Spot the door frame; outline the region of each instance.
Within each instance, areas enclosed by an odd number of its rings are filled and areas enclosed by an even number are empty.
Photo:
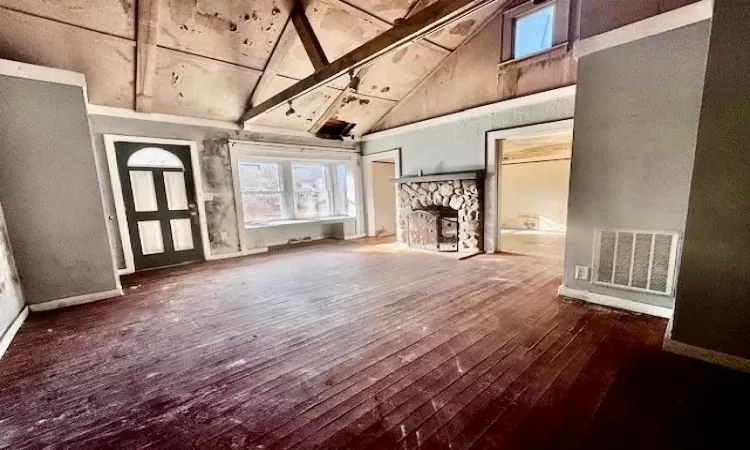
[[[395,178],[401,177],[401,149],[397,148],[391,150],[362,156],[364,206],[365,204],[367,223],[366,233],[368,237],[372,237],[376,236],[375,213],[374,185],[373,174],[373,163],[383,159],[393,159],[395,163]],[[398,206],[397,189],[393,192]],[[398,217],[397,220],[397,229],[398,227]]]
[[[496,130],[490,130],[486,132],[485,147],[486,174],[485,183],[485,232],[484,243],[485,253],[496,253],[501,251],[500,241],[501,237],[499,228],[501,209],[500,201],[502,182],[502,151],[501,140],[525,138],[570,131],[574,129],[574,118],[560,120]]]
[[[141,137],[110,134],[103,134],[104,141],[116,215],[125,264],[125,269],[117,269],[118,275],[130,274],[135,272],[134,256],[130,238],[130,234],[127,224],[127,216],[122,191],[122,185],[117,164],[115,143],[120,142],[188,146],[190,150],[191,161],[196,198],[199,216],[199,221],[204,261],[210,256],[210,248],[203,190],[202,176],[196,141]]]

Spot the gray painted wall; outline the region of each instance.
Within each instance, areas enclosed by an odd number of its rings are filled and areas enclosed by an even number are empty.
[[[82,89],[78,87],[0,76],[0,200],[3,204],[25,298],[28,303],[36,303],[85,294],[114,290],[117,286],[106,223],[102,207],[102,199]]]
[[[401,148],[402,168],[402,176],[416,175],[420,169],[425,174],[430,174],[485,169],[485,160],[486,132],[495,130],[519,127],[534,124],[568,119],[573,117],[574,99],[570,97],[530,105],[426,128],[422,128],[395,135],[387,136],[362,143],[362,150],[365,155]]]
[[[681,278],[678,287],[672,339],[689,344],[750,359],[750,86],[747,69],[750,65],[750,9],[747,1],[716,0],[704,92],[683,254]]]
[[[667,307],[673,307],[674,298],[609,288],[573,279],[575,265],[591,266],[595,227],[613,227],[684,232],[688,208],[688,200],[696,141],[710,26],[709,22],[704,22],[582,57],[579,61],[579,69],[569,203],[564,282],[567,287]]]
[[[6,332],[24,307],[24,303],[22,295],[19,277],[16,268],[2,208],[0,205],[0,339],[4,336]]]
[[[199,152],[203,182],[203,192],[207,195],[206,207],[211,254],[215,255],[228,254],[240,251],[239,233],[236,214],[230,157],[227,143],[228,139],[251,140],[299,145],[307,143],[320,145],[320,141],[286,136],[270,135],[234,130],[225,130],[213,128],[93,115],[90,119],[94,138],[95,148],[101,163],[100,171],[102,175],[106,213],[109,219],[109,226],[113,236],[113,249],[119,267],[124,268],[124,260],[108,169],[103,134],[109,134],[195,141]],[[331,236],[332,227],[328,225],[313,225],[308,224],[249,231],[253,247],[280,244],[290,238],[309,236],[315,238]],[[355,143],[330,141],[324,145],[353,149]],[[346,234],[354,234],[353,228]]]

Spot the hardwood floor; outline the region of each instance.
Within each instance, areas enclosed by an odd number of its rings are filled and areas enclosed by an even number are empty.
[[[0,365],[0,448],[113,449],[271,449],[532,448],[617,447],[628,439],[606,432],[636,420],[627,414],[627,381],[610,408],[607,397],[615,382],[645,358],[663,358],[659,349],[667,322],[556,298],[561,272],[560,262],[517,256],[479,256],[465,261],[417,252],[399,252],[367,243],[330,242],[286,250],[267,255],[140,274],[125,278],[126,297],[30,316]],[[601,418],[602,404],[610,415]]]

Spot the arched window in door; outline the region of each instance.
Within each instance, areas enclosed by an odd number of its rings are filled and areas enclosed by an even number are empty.
[[[128,167],[172,168],[184,169],[184,166],[180,159],[174,154],[166,150],[155,147],[148,147],[137,151],[130,156],[127,162]]]

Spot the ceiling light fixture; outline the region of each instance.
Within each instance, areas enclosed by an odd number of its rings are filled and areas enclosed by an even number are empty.
[[[361,80],[357,75],[356,77],[353,70],[349,71],[350,81],[349,86],[347,87],[356,92],[358,90]]]
[[[289,108],[286,112],[286,116],[290,116],[296,113],[296,112],[293,108],[292,104],[292,100],[288,102]]]

